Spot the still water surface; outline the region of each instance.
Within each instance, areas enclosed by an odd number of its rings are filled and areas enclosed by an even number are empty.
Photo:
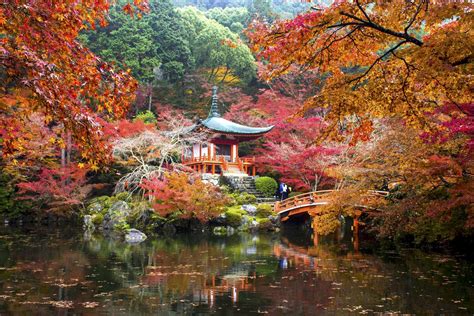
[[[383,312],[421,314],[474,314],[473,265],[459,257],[439,254],[429,254],[418,250],[406,249],[368,253],[352,251],[350,245],[321,243],[316,248],[310,239],[298,234],[252,235],[248,234],[220,237],[204,235],[180,235],[172,237],[153,237],[138,246],[96,236],[85,238],[80,230],[57,229],[35,230],[0,228],[0,315],[149,315],[215,314],[232,315],[263,314],[320,315],[371,314]]]

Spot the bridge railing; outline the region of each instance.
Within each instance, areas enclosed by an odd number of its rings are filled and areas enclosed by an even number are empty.
[[[280,211],[303,205],[311,204],[325,199],[325,197],[335,190],[322,190],[320,191],[310,192],[294,196],[283,201],[275,203],[275,212],[280,212]]]
[[[287,199],[283,201],[276,202],[274,208],[276,213],[286,210],[305,205],[310,205],[314,203],[321,202],[328,202],[328,195],[338,190],[320,190],[322,191],[317,191],[301,194]],[[369,190],[367,196],[384,197],[388,196],[389,192],[385,191]]]

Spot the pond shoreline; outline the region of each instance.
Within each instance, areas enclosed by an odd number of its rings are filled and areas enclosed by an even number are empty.
[[[163,229],[163,227],[148,227],[143,229],[149,239],[157,238],[161,237],[184,236],[192,234],[202,237],[222,237],[243,234],[266,234],[280,236],[288,232],[292,233],[297,232],[309,238],[312,236],[312,231],[307,227],[302,227],[283,225],[280,229],[241,231],[234,229],[225,230],[220,232],[214,232],[213,229],[217,227],[225,227],[214,219],[204,223],[193,220],[186,220],[182,221],[173,229]],[[401,241],[395,241],[387,239],[380,239],[372,234],[365,231],[361,231],[360,236],[360,247],[361,251],[368,251],[372,252],[401,249],[416,249],[430,253],[449,255],[462,258],[470,262],[474,262],[474,253],[471,251],[473,246],[471,241],[466,242],[466,240],[454,241],[448,244],[429,244],[419,245],[408,239]],[[28,216],[10,219],[0,216],[0,223],[4,228],[23,231],[50,229],[56,230],[65,227],[74,230],[79,230],[87,233],[83,225],[83,218],[79,216],[70,217],[52,216],[46,216],[39,218]],[[88,233],[94,235],[98,235],[111,238],[126,243],[123,233],[98,229]],[[322,240],[335,240],[334,234],[327,236],[321,236]]]

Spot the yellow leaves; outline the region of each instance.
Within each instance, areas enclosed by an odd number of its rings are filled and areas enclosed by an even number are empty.
[[[60,13],[53,15],[54,18],[59,21],[64,21],[65,17],[64,14],[58,14]]]
[[[66,145],[63,139],[57,139],[57,142],[56,142],[59,147],[63,149],[66,148]]]
[[[345,1],[336,6],[314,13],[304,14],[292,20],[276,22],[272,26],[252,24],[252,32],[247,32],[253,47],[260,57],[268,61],[264,69],[263,79],[271,79],[282,75],[296,67],[318,70],[324,78],[323,87],[319,94],[305,103],[305,109],[313,107],[327,107],[331,109],[327,119],[340,120],[349,115],[381,117],[403,117],[411,125],[423,128],[426,124],[426,118],[438,107],[448,102],[465,103],[472,101],[472,93],[474,65],[472,55],[474,40],[472,24],[474,13],[460,6],[439,2],[432,8],[419,7],[411,1],[371,2],[360,1],[365,13],[353,2]],[[455,22],[443,25],[444,21],[455,16],[461,17]],[[367,20],[370,15],[370,22],[359,26],[360,19]],[[387,32],[369,25],[371,23],[391,31]],[[406,40],[410,37],[406,44],[396,46]],[[389,52],[395,46],[397,50]]]
[[[83,169],[85,166],[85,164],[81,162],[82,163],[78,163],[78,168]]]

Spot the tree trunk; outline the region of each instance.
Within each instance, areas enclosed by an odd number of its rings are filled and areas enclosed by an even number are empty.
[[[317,191],[319,182],[319,178],[317,174],[315,174],[315,179],[313,191]]]
[[[66,153],[66,163],[68,166],[71,162],[72,143],[71,133],[68,130],[67,134],[66,139],[67,144],[66,145],[67,152]]]
[[[152,98],[153,88],[151,82],[148,87],[149,91],[148,109],[148,111],[152,112],[151,111],[152,102]]]

